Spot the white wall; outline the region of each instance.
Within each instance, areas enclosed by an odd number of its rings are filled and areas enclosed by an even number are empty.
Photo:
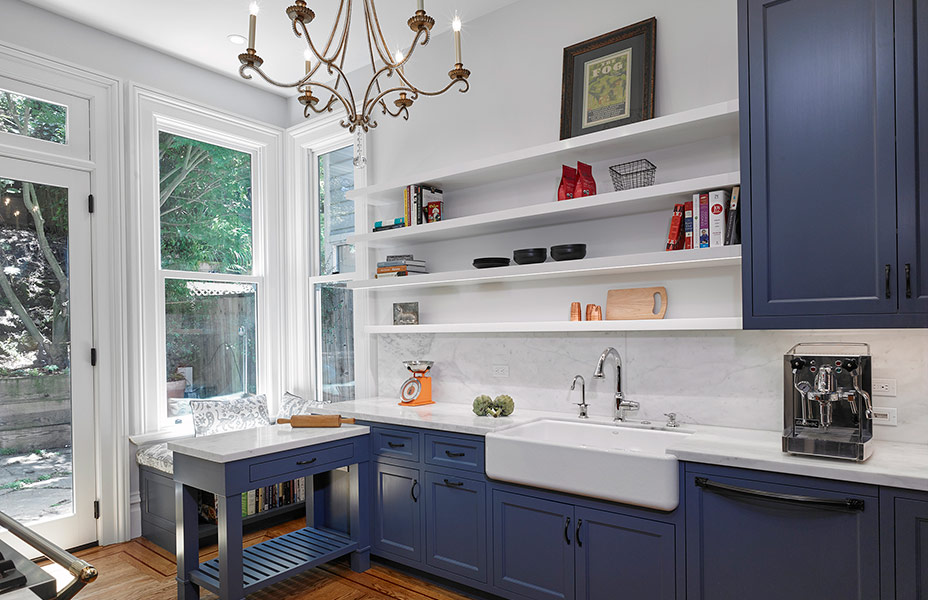
[[[0,0],[0,41],[55,58],[74,65],[94,70],[111,76],[138,83],[188,99],[277,126],[286,126],[289,121],[285,99],[249,84],[199,67],[159,52],[16,0]],[[140,10],[138,17],[144,18],[144,6],[126,3],[126,11]]]

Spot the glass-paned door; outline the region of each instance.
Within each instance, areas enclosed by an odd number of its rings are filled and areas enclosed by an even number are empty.
[[[91,223],[87,208],[90,180],[88,173],[0,157],[0,510],[66,548],[97,540],[93,508],[95,484],[94,449],[94,382],[89,359],[92,344]],[[22,548],[4,533],[1,538]]]

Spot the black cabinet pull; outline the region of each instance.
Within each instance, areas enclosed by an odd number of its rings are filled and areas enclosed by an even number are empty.
[[[911,277],[911,267],[910,263],[906,263],[904,267],[905,275],[905,294],[906,298],[912,298]]]
[[[297,461],[296,465],[307,465],[316,462],[317,458],[313,458],[308,460],[305,460]]]
[[[464,482],[460,481],[455,482],[445,478],[444,481],[445,484],[450,487],[460,487],[464,486]]]
[[[575,536],[576,542],[578,547],[582,547],[582,541],[580,536],[582,524],[582,519],[578,519],[576,529]]]
[[[569,531],[570,521],[571,521],[570,517],[566,517],[566,519],[564,529],[564,537],[567,544],[567,545],[571,545],[571,541],[569,537]]]
[[[418,497],[416,493],[416,490],[418,486],[418,480],[414,479],[410,492],[411,497],[414,502],[418,502]]]
[[[891,265],[887,264],[885,266],[885,298],[891,298]]]
[[[745,488],[717,482],[701,477],[697,477],[694,484],[698,487],[723,495],[758,498],[775,501],[814,507],[836,508],[851,511],[863,511],[865,505],[864,500],[855,498],[826,498],[788,494]]]
[[[465,456],[465,452],[452,452],[448,450],[444,451],[448,457],[453,458],[457,458]]]
[[[388,446],[391,448],[400,448],[405,447],[405,443],[402,443],[388,442]]]

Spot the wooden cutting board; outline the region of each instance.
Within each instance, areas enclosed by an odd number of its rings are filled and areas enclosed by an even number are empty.
[[[616,289],[608,291],[607,296],[605,320],[626,320],[663,319],[666,312],[668,301],[666,287],[646,287],[644,288]],[[657,300],[655,295],[659,295],[659,311],[655,313]]]

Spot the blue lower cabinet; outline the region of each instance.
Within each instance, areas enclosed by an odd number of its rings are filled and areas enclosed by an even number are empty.
[[[578,600],[611,600],[619,598],[657,600],[673,600],[676,596],[675,528],[672,524],[664,523],[581,507],[575,509],[576,522],[574,537],[576,560],[576,596]]]
[[[422,558],[421,540],[423,507],[420,470],[375,462],[374,472],[373,527],[372,546],[376,553],[402,559],[408,562],[420,562]]]
[[[425,477],[424,500],[425,504],[426,564],[483,583],[487,582],[488,564],[486,516],[486,486],[484,482],[455,475],[427,472]]]
[[[735,469],[695,465],[687,468],[685,479],[687,600],[728,600],[734,598],[769,600],[875,599],[880,597],[879,498],[876,487]]]
[[[573,505],[499,491],[494,491],[492,495],[493,519],[494,586],[526,598],[541,600],[563,599],[568,600],[574,598],[574,552]]]
[[[883,513],[882,532],[884,539],[882,558],[883,563],[883,592],[882,600],[928,600],[928,494],[884,489],[881,508]]]

